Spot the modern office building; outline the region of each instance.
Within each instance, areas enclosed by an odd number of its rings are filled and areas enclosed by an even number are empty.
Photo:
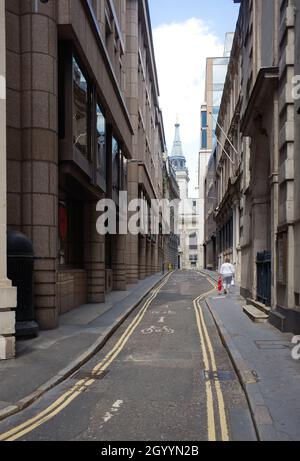
[[[34,302],[37,322],[42,330],[58,327],[60,315],[83,304],[104,302],[106,293],[112,290],[122,290],[141,279],[162,269],[164,250],[162,237],[148,233],[137,235],[99,235],[96,230],[96,222],[100,215],[95,206],[103,198],[112,199],[118,209],[120,191],[128,191],[128,200],[141,199],[150,203],[151,199],[163,198],[163,162],[166,149],[162,117],[158,100],[159,92],[148,4],[146,0],[91,0],[7,1],[1,0],[1,57],[6,54],[7,92],[7,222],[9,229],[20,231],[32,240],[34,251]],[[1,269],[6,257],[5,245],[1,242]],[[1,240],[5,239],[5,222],[1,215]],[[6,193],[4,176],[1,181],[1,197]],[[4,5],[6,22],[6,45],[4,46]],[[4,139],[1,135],[1,153],[5,152]],[[5,132],[3,115],[1,115],[1,132]],[[14,307],[12,298],[8,306],[0,305],[0,316],[2,307]],[[3,176],[6,170],[4,162],[0,169]],[[0,278],[5,279],[4,266]],[[2,114],[5,105],[0,101]]]

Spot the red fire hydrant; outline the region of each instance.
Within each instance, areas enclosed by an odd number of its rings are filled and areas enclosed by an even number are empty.
[[[222,281],[222,277],[220,275],[218,282],[218,291],[220,295],[222,293],[223,285]]]

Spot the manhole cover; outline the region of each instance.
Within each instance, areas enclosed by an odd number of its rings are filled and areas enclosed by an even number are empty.
[[[205,371],[203,372],[204,378],[205,380],[212,381],[217,381],[215,380],[224,381],[234,381],[236,378],[235,373],[232,371],[222,371],[214,372],[210,371],[210,372]]]
[[[293,347],[289,342],[281,341],[259,340],[257,341],[255,341],[256,347],[261,350],[279,350],[290,349]]]

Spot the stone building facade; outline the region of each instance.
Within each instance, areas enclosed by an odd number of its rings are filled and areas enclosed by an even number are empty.
[[[164,250],[163,265],[164,271],[171,269],[178,269],[180,265],[179,258],[179,245],[180,239],[178,234],[176,231],[176,218],[179,207],[180,195],[179,186],[176,177],[176,173],[171,163],[170,158],[166,155],[164,163],[164,199],[169,201],[172,205],[170,209],[170,233],[163,236],[164,240]]]
[[[180,238],[179,247],[179,260],[178,265],[180,269],[184,270],[199,269],[203,268],[202,261],[202,247],[200,238],[201,234],[199,220],[200,213],[199,198],[189,198],[188,185],[190,180],[189,173],[186,163],[186,158],[183,152],[180,134],[180,125],[178,120],[175,125],[175,134],[173,147],[170,159],[171,165],[175,172],[177,181],[179,188],[180,203],[177,214],[177,227]]]
[[[299,41],[297,37],[300,33],[300,2],[296,0],[254,0],[250,2],[243,0],[235,3],[240,3],[240,12],[218,121],[221,128],[216,128],[222,147],[217,148],[216,157],[215,178],[218,199],[213,209],[217,235],[217,256],[220,262],[228,255],[237,266],[237,273],[243,295],[271,306],[270,321],[279,328],[286,331],[300,331],[299,286],[299,234],[298,230],[299,210],[299,189],[297,185],[297,173],[299,169],[297,128],[299,117],[297,113],[299,106],[293,92],[293,76],[299,74]]]
[[[204,104],[201,105],[201,130],[198,172],[199,200],[199,204],[200,216],[199,214],[200,241],[202,245],[201,251],[200,262],[201,268],[207,264],[212,267],[211,261],[209,261],[210,255],[210,241],[205,234],[205,178],[210,160],[217,145],[216,130],[216,121],[218,117],[230,55],[234,33],[227,33],[225,39],[225,43],[223,56],[219,57],[209,57],[206,61],[205,87]]]
[[[216,204],[218,200],[217,195],[218,192],[217,187],[217,150],[215,146],[209,158],[204,177],[204,185],[203,189],[204,201],[204,222],[203,226],[204,242],[204,268],[211,270],[218,270],[217,241],[217,227],[215,219],[215,212]]]
[[[163,154],[166,150],[162,117],[158,103],[159,92],[148,4],[146,0],[53,0],[46,2],[31,0],[6,1],[7,115],[7,223],[9,229],[21,231],[32,240],[34,249],[34,301],[37,320],[41,329],[52,329],[59,325],[59,315],[82,304],[104,302],[106,293],[112,290],[122,290],[151,274],[161,270],[164,250],[162,237],[154,235],[99,235],[96,230],[96,221],[100,214],[96,209],[97,202],[102,198],[112,199],[119,210],[119,191],[128,191],[128,200],[141,198],[150,203],[151,199],[163,197]]]

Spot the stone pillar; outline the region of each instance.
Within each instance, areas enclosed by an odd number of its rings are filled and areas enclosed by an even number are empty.
[[[130,114],[131,122],[135,133],[132,142],[132,155],[133,161],[129,162],[128,167],[128,201],[133,200],[138,198],[138,166],[137,159],[140,159],[139,144],[139,116],[138,69],[139,56],[138,29],[139,18],[138,14],[139,8],[139,4],[138,0],[132,0],[126,3],[126,54],[125,58],[126,78],[126,91],[125,89],[127,107]],[[133,284],[137,283],[139,276],[139,236],[129,234],[127,240],[126,264],[127,268],[127,284]],[[133,214],[129,212],[129,218]]]
[[[51,0],[47,3],[38,3],[39,8],[35,12],[35,1],[20,2],[20,24],[22,32],[21,49],[22,76],[21,85],[21,116],[22,138],[22,230],[33,242],[35,260],[34,271],[35,286],[34,286],[36,318],[41,329],[52,329],[58,326],[58,308],[56,282],[58,259],[58,130],[57,113],[58,109],[57,98],[57,2]]]
[[[139,236],[128,233],[127,240],[126,264],[127,268],[127,284],[134,284],[138,282],[139,274]],[[131,161],[128,165],[128,201],[138,199],[138,161]],[[135,212],[129,212],[128,216],[129,220],[133,214],[137,213],[137,209]]]
[[[234,203],[233,208],[233,263],[235,264],[236,272],[235,278],[237,283],[241,283],[240,262],[240,204],[238,200],[237,199]]]
[[[152,252],[151,254],[152,247],[152,243],[151,241],[147,239],[146,244],[146,276],[150,276],[152,272]]]
[[[105,236],[99,235],[96,228],[96,221],[98,217],[98,214],[96,210],[96,202],[94,202],[85,205],[85,268],[87,271],[88,283],[88,302],[93,304],[98,303],[103,303],[105,300]]]
[[[151,270],[152,274],[155,274],[157,271],[157,259],[158,255],[157,250],[157,243],[153,242],[152,245],[152,261]]]
[[[237,283],[241,284],[241,267],[240,263],[241,263],[240,259],[241,255],[240,243],[240,203],[239,200],[236,204],[236,220],[235,224],[236,230],[236,279]]]
[[[0,134],[1,132],[0,141],[0,360],[9,359],[15,357],[15,313],[14,309],[17,303],[17,293],[15,289],[7,278],[6,225],[7,214],[6,197],[6,104],[6,52],[5,29],[5,0],[0,0]]]
[[[268,227],[269,203],[266,198],[260,199],[253,199],[252,216],[252,226],[253,236],[252,240],[253,250],[253,292],[253,299],[256,299],[257,295],[257,254],[268,249],[268,243],[267,238],[270,231]]]
[[[126,240],[127,236],[123,235],[113,235],[112,254],[113,284],[113,289],[119,291],[126,291],[126,268],[125,264],[126,254]]]
[[[237,259],[237,230],[236,226],[237,212],[236,206],[234,203],[233,210],[233,263],[236,263]]]
[[[139,278],[140,280],[144,280],[146,276],[146,237],[144,236],[140,236],[139,243]]]

